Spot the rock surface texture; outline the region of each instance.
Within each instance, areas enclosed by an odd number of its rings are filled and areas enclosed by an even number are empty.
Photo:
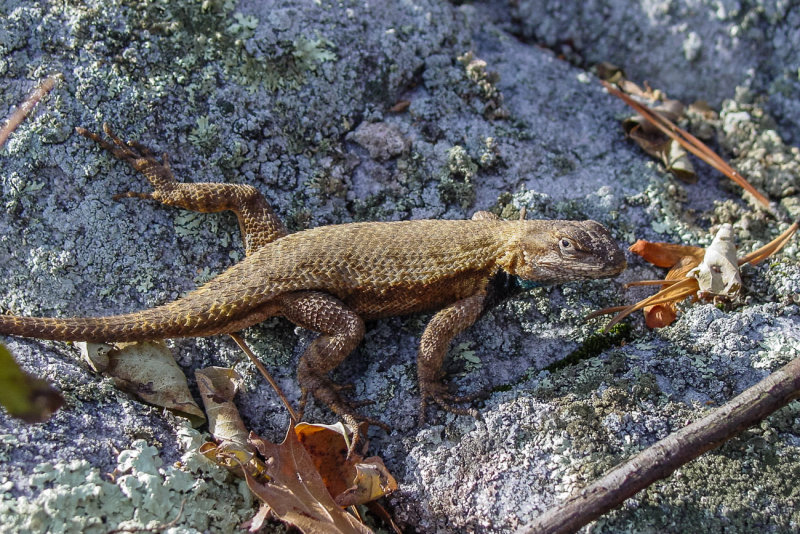
[[[524,205],[530,218],[594,219],[609,227],[623,247],[641,239],[707,246],[720,223],[731,223],[742,254],[754,250],[785,228],[756,210],[733,185],[700,162],[698,184],[679,183],[624,137],[619,121],[628,111],[604,91],[589,67],[606,60],[686,103],[703,98],[719,112],[712,146],[795,219],[800,215],[800,130],[800,3],[790,2],[685,1],[568,3],[545,1],[451,3],[434,0],[396,2],[270,1],[103,1],[74,3],[6,2],[0,5],[0,115],[8,116],[44,77],[58,73],[59,82],[0,150],[0,309],[23,315],[99,315],[137,310],[172,300],[244,256],[236,220],[230,214],[202,215],[112,195],[146,189],[143,179],[73,132],[76,125],[97,130],[105,120],[122,136],[168,153],[178,180],[243,182],[261,189],[291,230],[352,221],[467,217],[486,208],[512,219]],[[494,392],[478,406],[482,419],[439,413],[426,425],[418,426],[415,353],[426,317],[393,318],[370,323],[365,341],[335,375],[338,381],[355,383],[355,398],[375,400],[364,412],[387,421],[394,432],[371,431],[371,454],[380,454],[401,485],[385,504],[402,527],[418,533],[505,532],[523,524],[619,462],[724,402],[800,354],[800,267],[796,240],[768,262],[744,270],[742,296],[734,305],[699,304],[686,308],[672,326],[650,332],[635,315],[624,342],[603,350],[590,342],[603,323],[582,321],[593,310],[643,299],[644,291],[623,291],[622,284],[665,274],[633,257],[621,278],[533,290],[494,309],[456,339],[445,365],[459,393]],[[194,451],[203,438],[177,417],[141,403],[89,371],[72,345],[7,337],[3,341],[24,368],[58,387],[67,405],[46,424],[25,425],[0,412],[0,524],[14,532],[96,532],[169,523],[186,504],[173,532],[229,532],[254,513],[252,499],[238,481],[203,461]],[[800,528],[800,408],[795,402],[716,451],[708,453],[594,523],[591,532],[792,532]],[[281,441],[289,418],[272,391],[229,338],[171,341],[176,360],[187,373],[209,365],[234,366],[246,379],[237,401],[248,427],[273,441]],[[293,401],[300,395],[294,379],[297,356],[314,336],[277,319],[245,332],[246,339]],[[329,411],[312,405],[305,419],[331,423]]]

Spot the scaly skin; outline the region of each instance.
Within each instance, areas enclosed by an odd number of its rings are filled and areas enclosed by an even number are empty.
[[[204,212],[231,210],[238,215],[248,256],[200,288],[169,304],[129,314],[90,318],[37,318],[0,315],[0,334],[66,341],[135,341],[182,337],[195,337],[236,332],[273,316],[283,316],[296,324],[322,333],[307,349],[299,362],[298,377],[304,400],[310,392],[352,425],[356,420],[354,411],[326,376],[357,346],[364,334],[364,320],[438,309],[423,333],[418,359],[418,373],[423,405],[430,399],[450,411],[465,412],[451,405],[453,399],[440,384],[441,366],[452,337],[473,323],[489,305],[507,296],[509,275],[530,281],[546,283],[615,276],[627,266],[623,254],[604,226],[592,221],[500,220],[482,211],[471,220],[427,220],[334,225],[288,234],[264,198],[252,186],[211,183],[189,184],[175,182],[166,160],[161,164],[139,143],[121,141],[104,125],[113,144],[79,127],[78,133],[91,139],[144,174],[156,190],[152,193],[128,193],[122,196],[154,199],[169,205]]]

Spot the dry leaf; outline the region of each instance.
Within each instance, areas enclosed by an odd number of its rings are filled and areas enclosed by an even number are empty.
[[[694,183],[698,180],[687,152],[680,144],[665,134],[655,125],[641,115],[637,114],[624,120],[623,127],[630,138],[636,142],[648,154],[661,160],[667,170],[683,181],[689,183]],[[678,101],[665,99],[662,103],[650,109],[652,113],[656,113],[662,117],[673,122],[677,122],[684,113],[684,105]]]
[[[587,319],[619,311],[606,327],[606,331],[632,313],[640,309],[644,310],[647,326],[651,328],[658,328],[671,324],[677,316],[677,303],[689,298],[694,300],[723,297],[734,298],[741,287],[741,278],[738,267],[748,263],[754,265],[779,251],[797,231],[799,223],[795,222],[781,234],[766,245],[742,258],[736,259],[732,227],[728,224],[722,225],[708,249],[663,243],[653,243],[639,240],[629,249],[655,265],[671,268],[664,280],[647,280],[630,283],[626,286],[662,285],[665,289],[633,305],[608,308],[591,313]]]
[[[81,343],[81,351],[92,367],[111,377],[117,387],[136,396],[145,402],[168,409],[174,413],[190,420],[193,426],[199,426],[205,423],[206,417],[191,397],[186,378],[163,341],[120,343],[114,346],[90,343]]]
[[[702,262],[687,274],[698,280],[699,291],[698,296],[704,298],[718,296],[729,298],[735,298],[741,287],[742,282],[737,259],[732,226],[728,224],[722,224],[711,244],[706,250]]]
[[[272,444],[251,433],[250,442],[267,461],[267,473],[271,482],[261,483],[245,471],[245,476],[248,486],[255,495],[270,507],[273,513],[282,521],[297,528],[306,533],[339,533],[366,534],[372,532],[351,515],[345,512],[333,499],[327,489],[310,456],[297,437],[294,428],[291,424],[284,441],[281,445]]]
[[[245,426],[233,401],[235,395],[241,383],[241,377],[233,368],[209,367],[204,369],[195,370],[195,377],[208,420],[210,433],[220,442],[229,441],[238,443],[249,449],[248,437],[249,433]]]
[[[340,422],[336,425],[317,425],[305,423],[300,423],[294,428],[299,440],[309,453],[327,488],[340,506],[363,504],[381,497],[396,490],[398,485],[379,457],[370,457],[365,459],[356,453],[351,453],[348,458],[349,436],[347,429]]]
[[[241,382],[241,377],[233,368],[209,367],[195,371],[196,380],[209,422],[209,431],[219,443],[205,442],[198,451],[214,463],[230,470],[238,476],[244,476],[243,469],[258,481],[266,480],[266,466],[261,459],[257,457],[255,449],[249,442],[249,434],[233,401]]]
[[[774,214],[774,208],[766,197],[757,190],[726,162],[692,134],[678,127],[666,117],[649,109],[607,82],[603,81],[602,83],[609,93],[621,99],[649,122],[665,134],[677,142],[683,147],[725,175],[741,187],[766,209]],[[625,82],[620,84],[626,91],[637,94],[629,88],[636,85],[624,80]],[[657,98],[659,92],[653,92],[652,99],[663,99]]]
[[[704,252],[702,248],[698,247],[681,245],[659,242],[650,242],[643,240],[638,240],[628,250],[640,256],[646,261],[656,266],[664,268],[672,268],[685,256],[696,257],[700,261]]]
[[[38,423],[46,421],[63,405],[64,399],[55,389],[46,382],[27,373],[20,368],[6,347],[0,344],[0,403],[11,416],[19,418],[28,423]]]

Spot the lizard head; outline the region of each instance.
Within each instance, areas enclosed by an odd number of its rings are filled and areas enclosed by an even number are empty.
[[[613,277],[621,273],[627,266],[625,256],[607,229],[602,225],[594,221],[519,221],[518,231],[513,232],[506,254],[498,263],[507,272],[526,280],[548,283],[557,283],[575,280]]]

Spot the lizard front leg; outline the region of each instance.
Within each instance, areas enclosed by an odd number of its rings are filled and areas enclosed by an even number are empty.
[[[388,429],[384,423],[358,415],[354,405],[342,398],[339,392],[343,387],[334,383],[328,376],[356,347],[363,338],[365,329],[363,320],[338,299],[328,294],[314,291],[301,291],[282,295],[275,300],[280,307],[281,314],[296,325],[321,333],[309,346],[301,357],[298,365],[297,376],[301,391],[301,404],[300,409],[302,413],[309,392],[342,418],[354,431],[353,445],[358,441],[358,422],[363,421]]]
[[[420,420],[425,421],[428,400],[432,401],[445,410],[458,414],[478,415],[474,409],[466,409],[453,406],[453,403],[468,401],[470,397],[456,397],[449,393],[446,387],[441,381],[443,374],[441,370],[442,364],[453,337],[473,324],[480,316],[484,308],[487,292],[483,290],[475,295],[459,300],[436,313],[427,325],[421,338],[417,364],[418,378],[421,397]]]
[[[76,128],[77,133],[94,141],[116,157],[126,162],[136,170],[143,173],[155,190],[151,193],[128,192],[116,197],[127,197],[153,199],[170,206],[206,213],[229,210],[234,212],[237,216],[248,256],[263,245],[285,236],[288,232],[261,193],[250,185],[206,182],[200,183],[182,183],[176,181],[169,166],[167,154],[162,155],[163,163],[159,162],[147,148],[135,141],[126,142],[115,136],[108,124],[104,124],[103,129],[113,143],[108,142],[97,134],[82,128]]]

